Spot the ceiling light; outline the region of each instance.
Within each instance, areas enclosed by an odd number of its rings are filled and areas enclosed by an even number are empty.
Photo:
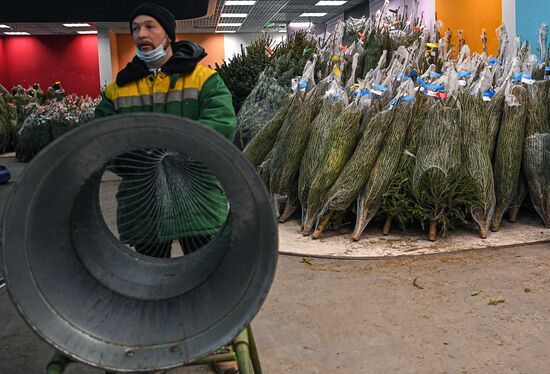
[[[243,24],[241,23],[220,23],[216,26],[221,27],[239,27]]]
[[[4,32],[5,35],[30,35],[30,33],[26,32]]]
[[[229,5],[254,5],[256,1],[251,1],[233,0],[227,0],[224,4],[224,6]]]
[[[344,4],[348,1],[340,1],[328,0],[324,0],[316,3],[315,6],[339,6]]]
[[[290,23],[289,26],[294,27],[307,27],[312,23],[308,22],[292,22],[294,23]]]
[[[4,24],[0,24],[0,28],[12,28],[9,26]]]
[[[214,31],[217,33],[236,33],[236,32],[235,30],[232,30],[228,31]]]
[[[77,31],[78,34],[86,35],[91,34],[97,34],[98,32],[94,30],[93,31],[91,30],[89,31]]]
[[[303,13],[298,17],[322,17],[326,15],[328,13]]]
[[[87,23],[65,23],[67,24],[63,24],[63,26],[68,27],[90,27],[91,25]]]
[[[249,15],[245,13],[221,13],[221,17],[224,18],[245,18]]]

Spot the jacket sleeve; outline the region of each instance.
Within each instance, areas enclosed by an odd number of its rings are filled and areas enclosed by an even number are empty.
[[[112,101],[105,95],[105,92],[102,92],[101,97],[102,97],[100,102],[96,108],[94,114],[95,118],[99,118],[117,114]]]
[[[237,120],[232,102],[232,96],[219,74],[215,73],[205,82],[199,95],[199,122],[217,131],[231,141],[233,140],[236,130]]]

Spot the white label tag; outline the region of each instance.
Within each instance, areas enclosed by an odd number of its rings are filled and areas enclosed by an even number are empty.
[[[491,97],[485,96],[483,96],[483,101],[489,102],[491,101]]]
[[[377,90],[371,90],[372,93],[379,96],[383,96],[384,94],[384,92]]]
[[[536,82],[532,79],[529,79],[522,77],[521,82],[527,84],[531,85],[535,83]]]
[[[414,91],[417,92],[419,92],[417,91],[421,88],[418,86],[414,88]]]
[[[428,90],[426,94],[428,95],[426,96],[437,97],[437,93],[433,91],[429,90]]]
[[[467,84],[468,83],[464,80],[459,80],[458,82],[460,86],[466,86]]]

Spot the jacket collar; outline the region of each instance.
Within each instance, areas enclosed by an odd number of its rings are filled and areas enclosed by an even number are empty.
[[[183,75],[191,73],[195,68],[198,62],[204,58],[207,54],[203,47],[196,43],[189,41],[180,41],[172,44],[173,54],[169,60],[159,69],[170,76],[176,74]],[[135,56],[131,62],[122,70],[117,75],[116,82],[118,86],[123,86],[131,82],[138,80],[147,76],[151,73],[147,65],[141,60]]]

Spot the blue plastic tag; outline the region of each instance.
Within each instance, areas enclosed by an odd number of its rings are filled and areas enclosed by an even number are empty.
[[[417,71],[413,71],[408,75],[412,78],[413,78],[417,76],[418,74],[418,72]]]
[[[372,84],[372,86],[384,92],[388,91],[387,90],[387,88],[382,85],[378,84]]]
[[[516,81],[520,81],[523,75],[522,73],[517,73],[516,75],[515,73],[513,80]]]
[[[413,102],[415,100],[413,96],[405,96],[401,98],[402,101],[409,102]]]
[[[431,73],[429,76],[433,78],[437,78],[441,77],[441,74],[439,73]]]
[[[545,72],[550,72],[550,66],[546,66],[545,68]]]
[[[302,80],[300,80],[299,83],[299,88],[306,89],[308,87],[308,83],[306,81]]]
[[[481,94],[485,97],[487,97],[492,98],[495,94],[496,93],[495,90],[491,90],[489,91],[484,92]]]
[[[355,96],[357,96],[361,97],[366,95],[370,93],[370,91],[369,90],[365,90],[363,91],[359,91],[355,92]]]
[[[472,75],[472,72],[470,71],[466,71],[462,72],[459,72],[457,73],[459,77],[468,77]]]
[[[443,90],[445,89],[445,85],[427,84],[420,76],[417,81],[425,88],[432,91],[438,91]]]
[[[406,81],[410,79],[410,77],[405,75],[404,78],[403,77],[403,74],[399,73],[395,75],[399,78],[402,78],[404,79],[402,80]]]

